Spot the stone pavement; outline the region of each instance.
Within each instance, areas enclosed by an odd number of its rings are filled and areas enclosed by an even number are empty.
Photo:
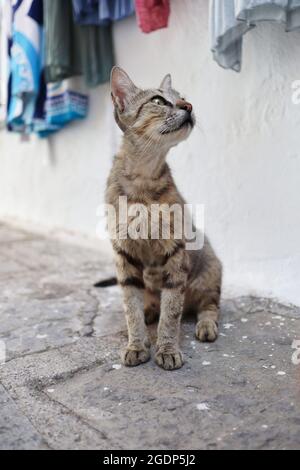
[[[11,228],[0,223],[0,358],[6,348],[6,361],[0,368],[0,449],[268,449],[300,449],[300,367],[292,357],[294,340],[300,340],[300,309],[280,305],[269,300],[254,298],[242,298],[224,301],[222,307],[221,335],[217,343],[207,345],[198,343],[194,338],[194,324],[190,319],[184,320],[181,340],[186,359],[186,365],[179,371],[167,372],[159,369],[152,361],[135,369],[126,369],[120,365],[119,350],[126,345],[126,332],[119,287],[99,290],[92,288],[94,282],[114,272],[112,266],[101,259],[99,253]],[[155,327],[150,332],[155,339]]]

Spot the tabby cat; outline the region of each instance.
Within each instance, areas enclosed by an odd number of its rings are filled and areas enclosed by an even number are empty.
[[[125,313],[128,327],[128,345],[121,357],[125,366],[136,366],[150,360],[150,343],[148,338],[146,325],[154,322],[159,318],[155,362],[164,369],[171,370],[181,368],[184,362],[179,346],[180,321],[184,311],[193,311],[197,317],[196,336],[202,342],[214,342],[217,338],[222,275],[222,266],[205,236],[203,246],[197,250],[188,250],[185,234],[178,238],[174,236],[175,218],[170,217],[170,235],[167,239],[162,236],[161,217],[159,219],[160,236],[154,239],[128,237],[128,225],[135,218],[129,215],[124,226],[115,219],[114,227],[116,236],[111,238],[115,254],[118,283],[123,291]],[[195,118],[191,104],[172,88],[171,76],[167,74],[158,89],[143,90],[137,87],[122,68],[114,67],[111,76],[111,91],[116,121],[124,134],[122,146],[114,161],[107,185],[106,203],[114,208],[117,215],[120,216],[120,199],[125,197],[129,208],[137,203],[150,210],[154,203],[168,208],[174,205],[183,207],[185,203],[174,182],[166,158],[170,149],[188,138],[195,124]]]

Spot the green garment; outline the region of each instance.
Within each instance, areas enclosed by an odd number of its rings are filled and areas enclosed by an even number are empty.
[[[48,83],[60,81],[73,76],[83,75],[88,86],[93,87],[108,81],[110,77],[110,72],[114,62],[112,35],[111,25],[99,26],[82,26],[75,23],[73,15],[72,0],[44,0],[45,49],[45,76]]]

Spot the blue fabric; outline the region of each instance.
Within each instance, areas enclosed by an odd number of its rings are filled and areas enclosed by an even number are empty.
[[[135,5],[134,0],[73,0],[73,4],[74,16],[77,23],[84,25],[100,25],[107,24],[113,21],[118,21],[134,14],[135,10]]]
[[[55,90],[46,84],[44,73],[44,41],[45,37],[43,25],[43,0],[19,0],[12,6],[12,37],[10,43],[10,71],[7,125],[9,130],[26,134],[34,132],[43,137],[59,130],[69,122],[75,119],[80,119],[86,116],[88,108],[88,97],[84,94],[68,89],[67,84],[63,82],[56,85]]]
[[[82,93],[75,91],[73,87],[69,87],[67,80],[60,83],[52,84],[48,84],[47,88],[46,111],[47,122],[52,125],[59,126],[63,126],[75,119],[83,119],[87,116],[88,104],[88,97]]]
[[[36,103],[41,91],[40,87],[42,82],[41,78],[42,74],[42,38],[43,32],[42,28],[43,6],[42,2],[38,0],[19,0],[13,5],[12,22],[12,39],[10,51],[11,63],[11,81],[10,96],[8,114],[8,124],[10,129],[21,132],[28,133],[32,131],[34,127],[34,120],[36,116]],[[33,21],[28,21],[29,16]]]

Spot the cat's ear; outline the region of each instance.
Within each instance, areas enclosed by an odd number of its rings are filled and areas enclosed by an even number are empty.
[[[137,93],[138,89],[134,84],[125,71],[119,67],[113,67],[111,74],[111,93],[113,102],[120,112],[124,112],[127,106],[130,102],[133,96]]]
[[[172,79],[170,74],[167,74],[163,80],[160,86],[160,90],[161,89],[168,92],[169,91],[172,89]]]

